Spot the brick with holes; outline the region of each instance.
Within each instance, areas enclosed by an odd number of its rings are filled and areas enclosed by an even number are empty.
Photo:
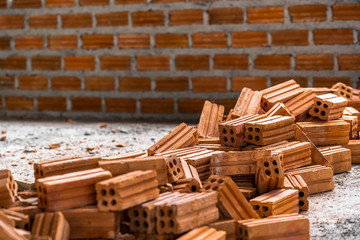
[[[287,175],[286,177],[285,175],[284,185],[284,189],[297,189],[299,193],[298,195],[299,199],[299,209],[302,210],[308,210],[309,206],[309,202],[307,198],[309,194],[308,186],[307,185],[300,175]]]
[[[2,169],[4,170],[0,170],[0,207],[6,208],[14,204],[16,201],[17,190],[18,186],[12,175],[10,170],[6,169]]]
[[[315,97],[314,102],[312,106],[309,111],[309,113],[311,116],[319,118],[320,120],[324,120],[326,121],[339,119],[342,115],[344,110],[348,104],[348,102],[345,98],[332,94],[326,94]]]
[[[13,220],[16,228],[28,231],[30,230],[31,223],[30,220],[30,216],[22,213],[7,209],[1,209],[0,212],[4,213],[9,219]]]
[[[357,94],[357,98],[359,98],[357,89],[353,89],[352,87],[346,85],[346,84],[339,82],[335,84],[330,88],[333,89],[338,90],[338,92],[342,98],[343,97],[347,99],[347,100],[351,100],[354,96],[355,95]]]
[[[358,139],[359,135],[358,134],[359,129],[358,127],[359,125],[358,116],[355,116],[343,115],[341,119],[345,121],[350,124],[350,130],[349,135],[350,139]]]
[[[357,116],[358,118],[358,129],[360,129],[360,112],[354,108],[352,107],[346,107],[343,112],[343,116]]]
[[[194,178],[185,178],[177,181],[173,184],[173,191],[177,192],[186,193],[199,192],[201,188],[199,181]]]
[[[35,216],[35,219],[33,224],[31,233],[33,237],[52,237],[49,239],[58,240],[65,240],[69,238],[70,232],[70,228],[68,223],[64,216],[61,212],[47,212],[45,213],[40,213]]]
[[[349,149],[345,148],[341,146],[327,146],[325,147],[320,147],[319,149],[326,159],[330,162],[333,167],[334,174],[338,173],[347,172],[351,170],[351,160],[352,162],[351,155],[352,151]]]
[[[296,120],[296,121],[300,121],[306,119],[304,118],[308,117],[308,112],[311,107],[313,104],[314,99],[316,95],[313,90],[307,89],[305,91],[293,98],[285,102],[285,104],[284,104],[288,110],[292,113]]]

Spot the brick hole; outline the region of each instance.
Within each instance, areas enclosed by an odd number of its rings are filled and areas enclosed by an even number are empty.
[[[351,90],[349,89],[347,89],[347,92],[351,93]]]
[[[344,86],[340,87],[344,90],[345,90],[345,87]]]
[[[139,227],[140,225],[139,221],[137,219],[134,224],[135,224],[136,227]]]
[[[212,186],[209,185],[205,186],[205,190],[209,190],[211,187]]]
[[[181,172],[180,168],[177,168],[177,172],[180,173]]]
[[[43,193],[46,194],[47,194],[47,190],[45,189],[43,189]]]
[[[39,198],[40,204],[44,203],[43,202],[43,201],[42,197]]]
[[[177,176],[177,172],[175,171],[173,171],[173,175],[176,176]]]
[[[278,168],[274,168],[276,169],[274,170],[276,174],[279,174],[279,169]]]
[[[346,97],[349,98],[350,98],[350,95],[347,94]]]
[[[251,140],[253,139],[253,136],[252,135],[248,135],[248,139]]]
[[[234,134],[234,133],[232,129],[230,131],[231,136],[232,135]]]
[[[143,222],[143,224],[144,228],[148,228],[148,223],[147,222]]]
[[[259,128],[255,128],[255,132],[260,132],[260,129]]]
[[[276,166],[277,164],[276,160],[273,160],[272,164]]]
[[[101,190],[101,195],[104,196],[107,194],[107,191],[104,189]]]
[[[40,174],[43,178],[44,175],[42,170],[41,169]]]
[[[111,205],[114,206],[117,204],[117,201],[114,199],[111,200]]]
[[[176,159],[173,159],[174,166],[175,165],[177,165],[177,163]]]
[[[270,174],[271,176],[271,172],[268,168],[266,171],[265,169],[265,174],[269,176]]]
[[[38,187],[39,192],[43,191],[42,190],[41,186]]]
[[[24,228],[25,230],[29,230],[30,228],[29,229],[29,224],[27,223],[25,223]]]
[[[232,136],[230,139],[233,144],[235,141],[235,140]]]
[[[269,167],[269,162],[265,161],[267,162],[264,162],[264,166],[267,167]]]
[[[239,233],[242,234],[242,230],[243,232],[242,228],[239,228]]]
[[[259,141],[260,140],[259,136],[255,136],[255,141]]]
[[[147,212],[145,211],[143,211],[142,214],[144,218],[147,218]]]
[[[324,108],[328,108],[328,105],[326,104],[323,105]]]
[[[320,103],[322,102],[318,101],[317,100],[316,105],[320,106],[322,104]]]
[[[304,197],[304,192],[299,192],[299,196],[300,198]]]
[[[37,169],[35,171],[37,176],[38,174],[39,176],[39,169]]]
[[[220,184],[224,182],[223,179],[219,179],[217,182]]]
[[[259,210],[260,208],[260,206],[259,205],[255,205],[253,206],[254,210]]]
[[[224,142],[227,142],[228,141],[227,137],[224,136],[223,139]]]
[[[12,188],[12,184],[10,183],[8,184],[10,191]]]
[[[138,210],[134,210],[134,212],[133,212],[135,217],[138,217],[139,215],[139,214]]]
[[[299,206],[303,206],[305,204],[304,201],[299,201]]]
[[[321,111],[320,115],[321,113],[321,116],[325,116],[326,112],[325,114],[325,111]]]
[[[192,186],[191,188],[191,192],[196,192],[197,191],[197,187],[196,186]]]
[[[172,229],[174,227],[174,223],[173,220],[171,220],[169,221],[169,225]]]
[[[109,194],[113,196],[115,195],[115,192],[113,188],[112,187],[109,191]]]
[[[218,186],[213,186],[212,189],[214,191],[218,190]]]
[[[169,164],[170,168],[173,168],[173,165],[170,161]]]
[[[225,128],[223,128],[222,131],[223,134],[226,134],[227,132]]]
[[[45,197],[44,199],[44,205],[46,206],[47,205],[47,201]]]
[[[103,206],[108,206],[108,202],[105,200],[103,200],[102,203]]]
[[[162,208],[160,211],[160,215],[162,218],[165,214]]]
[[[217,180],[213,178],[214,179],[210,179],[210,182],[213,183]]]
[[[262,210],[265,212],[269,210],[269,208],[265,206],[262,206]]]
[[[160,223],[160,227],[163,228],[165,227],[165,225],[164,221],[161,220]]]
[[[318,113],[319,111],[318,107],[317,109],[316,107],[314,110],[315,113]]]
[[[251,128],[250,126],[248,129],[249,132],[252,132],[253,130],[252,126]]]
[[[267,108],[268,104],[265,102],[264,104],[265,108]]]
[[[245,237],[249,236],[248,235],[248,231],[246,229],[245,231]]]

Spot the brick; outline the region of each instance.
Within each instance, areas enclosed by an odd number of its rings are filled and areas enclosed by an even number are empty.
[[[325,21],[326,19],[326,6],[324,5],[298,5],[294,6],[290,6],[289,9],[289,14],[292,21],[292,22],[296,22],[317,21]]]
[[[176,58],[176,69],[179,70],[209,70],[209,55],[177,55]]]
[[[227,37],[225,33],[193,33],[192,35],[193,43],[193,47],[196,48],[226,48],[227,46]]]
[[[15,78],[14,76],[4,75],[2,76],[0,76],[0,90],[9,89],[14,89],[15,83]]]
[[[108,13],[96,14],[97,21],[97,25],[102,27],[119,26],[124,26],[128,25],[128,13],[126,12],[110,12],[112,13]]]
[[[272,44],[274,45],[283,46],[287,46],[296,45],[303,46],[308,45],[308,31],[306,30],[285,30],[283,31],[272,31]]]
[[[50,7],[68,7],[75,6],[75,0],[45,0],[45,6]]]
[[[33,56],[32,59],[32,69],[35,70],[60,70],[61,68],[61,57],[59,56]]]
[[[94,70],[95,68],[95,62],[94,56],[65,56],[65,70]]]
[[[173,99],[163,98],[159,99],[151,98],[144,98],[142,99],[141,100],[141,112],[144,113],[173,113],[174,111],[174,104]]]
[[[288,54],[285,54],[281,55],[259,55],[254,62],[255,66],[255,68],[260,69],[270,69],[268,70],[275,69],[290,69],[290,55]]]
[[[114,77],[96,76],[86,76],[85,79],[85,85],[86,90],[99,90],[97,91],[104,90],[114,90],[115,88],[115,81]]]
[[[119,80],[120,87],[120,91],[150,91],[151,89],[151,79],[148,77],[121,77]]]
[[[13,0],[12,8],[40,8],[42,5],[41,0]]]
[[[240,48],[241,47],[249,47],[264,46],[268,46],[267,37],[267,36],[266,32],[235,32],[233,33],[232,34],[232,47]]]
[[[181,113],[200,113],[202,110],[204,103],[205,99],[179,99],[178,102],[178,112]]]
[[[77,48],[77,36],[75,35],[58,35],[56,36],[52,35],[48,37],[48,48],[51,49],[55,50],[62,49],[73,49]]]
[[[7,0],[0,0],[0,9],[2,9],[7,8]]]
[[[318,45],[343,44],[352,44],[353,42],[353,33],[352,29],[315,29],[314,32],[314,43]]]
[[[333,14],[333,20],[360,20],[360,4],[336,4],[332,6]]]
[[[152,0],[151,2],[155,3],[159,3],[174,2],[186,2],[186,0]]]
[[[346,85],[351,86],[352,84],[351,78],[349,77],[314,77],[313,80],[314,83],[313,84],[314,87],[327,87],[331,88],[334,85],[339,82],[345,83]]]
[[[171,11],[170,14],[170,25],[184,25],[199,24],[203,24],[203,10],[197,9],[193,9],[189,10],[181,10]]]
[[[187,34],[173,34],[168,33],[164,34],[156,34],[155,37],[155,47],[158,48],[187,48],[188,46],[188,39]]]
[[[214,69],[248,69],[248,56],[244,55],[221,54],[220,54],[215,54],[214,59]]]
[[[81,90],[81,81],[78,77],[70,76],[59,76],[57,77],[53,77],[51,80],[51,89],[54,90]]]
[[[300,54],[296,56],[296,69],[299,70],[330,70],[334,68],[334,64],[333,55],[331,54]]]
[[[267,81],[266,77],[232,77],[232,91],[240,91],[245,87],[251,88],[253,90],[262,90],[266,88],[267,86]]]
[[[24,28],[24,20],[23,15],[2,15],[4,16],[0,16],[0,29],[19,29]]]
[[[62,18],[62,27],[65,28],[87,28],[92,27],[92,15],[89,13],[81,13],[77,14],[65,14],[61,16]]]
[[[302,87],[308,87],[307,80],[307,78],[305,77],[296,77],[293,76],[289,77],[271,77],[271,86],[274,86],[290,80],[293,79]]]
[[[41,111],[65,111],[67,110],[67,106],[66,99],[65,97],[38,97],[37,100],[38,110]]]
[[[109,4],[109,0],[80,0],[79,3],[81,6],[92,5],[107,5]]]
[[[24,90],[44,90],[48,89],[48,81],[46,76],[39,76],[35,75],[33,76],[20,76],[18,77],[19,83],[19,89]]]
[[[57,28],[58,21],[57,20],[57,15],[53,14],[46,14],[42,15],[37,15],[29,16],[28,21],[29,19],[29,26],[30,28],[41,29],[53,29]]]
[[[23,69],[25,70],[26,68],[26,57],[24,56],[12,56],[5,59],[0,59],[0,69],[18,70]]]
[[[226,85],[227,85],[226,81],[227,83],[226,77],[194,77],[193,79],[192,77],[193,91],[194,92],[226,92],[227,90]]]
[[[160,11],[147,11],[145,12],[133,12],[132,15],[133,26],[135,27],[144,26],[164,26],[165,22],[164,21],[164,13]]]
[[[131,57],[129,56],[100,56],[100,65],[102,70],[131,70]]]
[[[208,10],[210,24],[231,24],[242,23],[244,18],[243,14],[243,10],[240,8],[220,8],[216,9],[212,9]]]
[[[11,38],[9,37],[0,37],[0,50],[9,50],[11,47],[10,42]]]
[[[115,4],[132,4],[143,3],[147,3],[147,0],[115,0]]]
[[[135,113],[136,111],[136,100],[134,99],[125,99],[127,98],[121,99],[111,98],[107,98],[105,99],[106,107],[106,112],[118,112]]]
[[[360,70],[360,54],[342,54],[338,56],[339,68],[341,70]]]
[[[33,35],[31,36],[19,36],[15,37],[15,45],[16,49],[39,49],[43,48],[44,44],[44,37],[42,36]]]
[[[272,7],[255,7],[247,8],[247,12],[248,22],[251,23],[260,23],[279,22],[283,22],[283,11],[284,11],[282,6],[276,6]]]
[[[89,111],[89,112],[93,111],[98,112],[102,111],[102,109],[101,98],[93,97],[73,97],[72,100],[72,111]]]
[[[90,49],[105,48],[109,48],[113,47],[113,35],[111,34],[89,34],[85,35],[82,35],[83,47],[85,49]]]
[[[5,109],[10,110],[34,110],[34,99],[32,98],[17,96],[13,96],[15,97],[7,96],[9,97],[5,97]]]
[[[173,91],[187,91],[189,90],[189,86],[188,77],[184,77],[180,76],[182,77],[157,77],[156,80],[156,91],[160,92]]]
[[[169,56],[137,56],[137,69],[140,70],[169,70]]]
[[[223,105],[225,108],[225,113],[227,113],[231,110],[230,109],[234,108],[235,105],[237,101],[237,99],[219,99],[215,100],[215,103],[221,105]]]
[[[149,34],[120,34],[118,37],[118,47],[121,49],[133,49],[150,48],[150,38]]]

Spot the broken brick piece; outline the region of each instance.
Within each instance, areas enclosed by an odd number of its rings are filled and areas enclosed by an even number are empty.
[[[200,118],[199,123],[197,126],[197,131],[198,129],[199,136],[206,138],[207,137],[218,137],[219,135],[218,124],[221,123],[223,117],[224,111],[224,106],[216,104],[212,104],[210,101],[206,100],[203,107]]]
[[[355,88],[354,90],[352,87],[346,85],[346,84],[339,82],[335,84],[330,88],[338,90],[339,96],[341,96],[349,100],[353,99],[354,93]]]
[[[220,221],[208,224],[208,226],[215,229],[219,231],[225,231],[226,233],[226,240],[236,240],[237,235],[236,226],[236,221],[234,220],[223,220],[225,221]]]
[[[18,186],[12,175],[10,170],[6,169],[2,170],[0,170],[0,207],[6,208],[12,205],[16,202],[16,198]]]
[[[276,115],[285,116],[293,116],[293,115],[287,108],[283,103],[279,102],[277,103],[265,113],[268,117],[271,117]]]
[[[37,237],[51,237],[51,239],[56,240],[66,240],[69,238],[70,232],[70,228],[68,223],[64,216],[61,212],[48,212],[46,213],[40,213],[35,216],[35,219],[33,224],[31,234],[32,232],[32,236]]]
[[[309,202],[307,198],[309,194],[308,186],[307,185],[300,175],[287,175],[286,177],[285,175],[284,185],[284,189],[297,189],[299,193],[298,195],[299,199],[299,209],[302,210],[308,210],[309,206]]]
[[[2,211],[9,219],[13,220],[14,224],[16,228],[25,230],[29,231],[30,229],[30,217],[27,215],[22,213],[7,209],[2,209],[0,212]]]
[[[24,235],[19,232],[19,229],[17,229],[16,230],[14,221],[6,216],[5,214],[0,211],[0,227],[1,239],[12,240],[27,240],[30,238],[27,236],[22,236]]]
[[[347,106],[348,102],[345,98],[332,94],[326,94],[324,95],[317,96],[314,98],[314,102],[312,106],[309,111],[309,113],[311,116],[319,118],[321,120],[329,121],[330,120],[335,120],[341,117],[346,106]]]
[[[199,192],[201,188],[199,181],[194,178],[184,178],[186,179],[181,179],[174,183],[173,188],[174,191],[177,192],[186,193]]]

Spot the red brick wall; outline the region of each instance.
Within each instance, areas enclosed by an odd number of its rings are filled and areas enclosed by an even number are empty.
[[[306,1],[296,0],[284,3],[275,1],[183,0],[18,0],[10,1],[0,0],[0,116],[50,115],[57,117],[85,116],[100,117],[151,117],[186,118],[201,110],[204,99],[209,99],[230,108],[244,86],[260,89],[294,78],[304,87],[330,86],[340,80],[357,88],[360,75],[360,4],[356,1],[347,1],[341,4],[336,1]]]

